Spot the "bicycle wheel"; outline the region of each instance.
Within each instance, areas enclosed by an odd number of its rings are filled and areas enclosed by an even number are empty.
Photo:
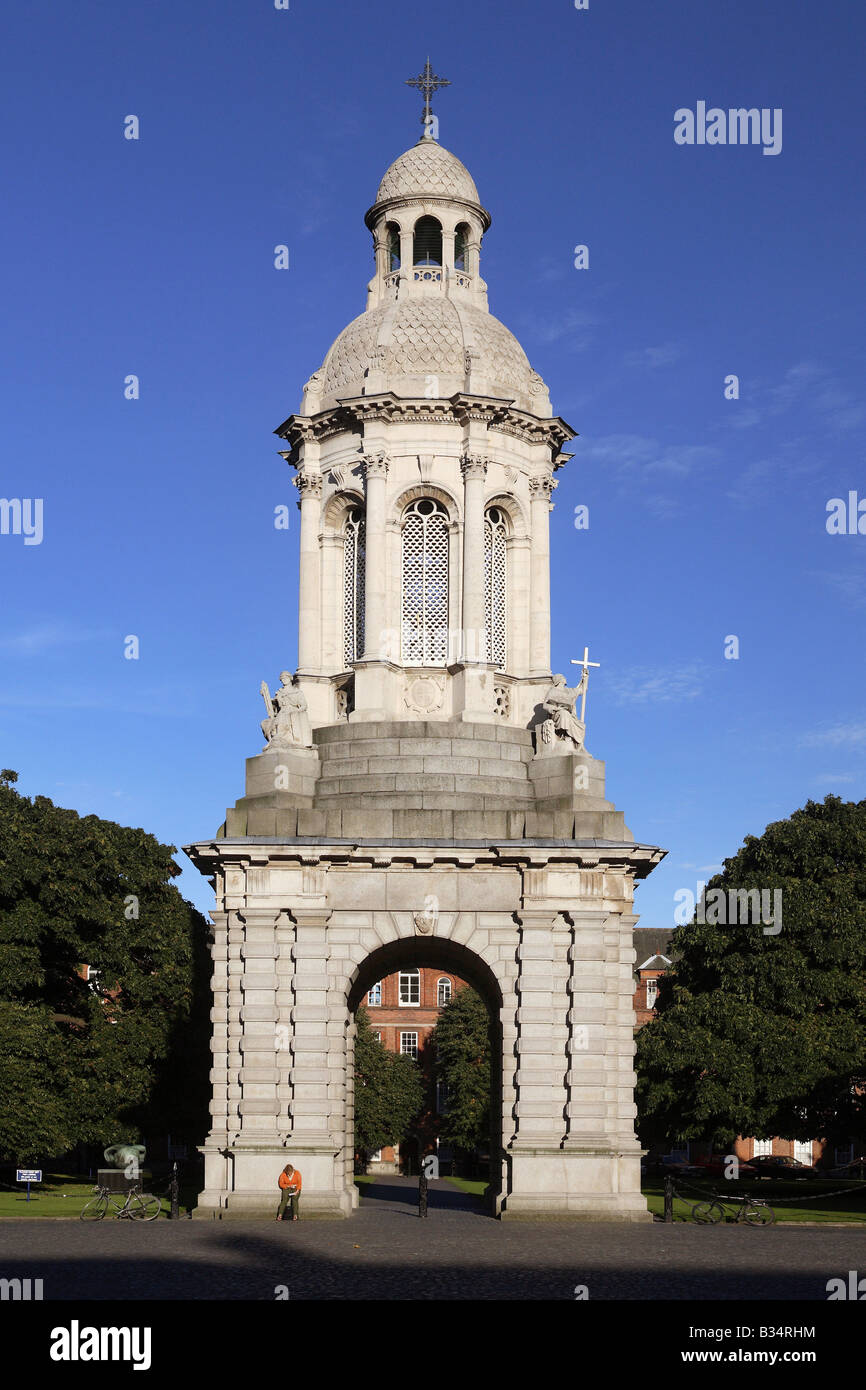
[[[150,1221],[157,1218],[161,1211],[161,1202],[159,1198],[146,1192],[130,1197],[128,1212],[129,1217],[136,1220]]]
[[[89,1201],[84,1207],[80,1213],[80,1220],[86,1221],[102,1220],[108,1211],[109,1201],[107,1194],[101,1194]]]
[[[724,1219],[724,1209],[718,1202],[702,1202],[693,1206],[692,1211],[693,1220],[701,1224],[716,1224]]]
[[[774,1210],[763,1202],[750,1202],[745,1204],[743,1214],[745,1222],[752,1226],[766,1226],[774,1223],[776,1219]]]

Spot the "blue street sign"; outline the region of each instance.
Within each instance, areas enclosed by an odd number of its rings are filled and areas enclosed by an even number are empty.
[[[31,1182],[42,1182],[42,1170],[36,1169],[22,1169],[20,1168],[16,1170],[16,1182],[27,1182],[27,1195],[26,1200],[30,1202],[30,1186]]]

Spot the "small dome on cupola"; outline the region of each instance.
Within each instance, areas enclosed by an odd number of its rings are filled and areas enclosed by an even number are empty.
[[[429,137],[424,136],[418,143],[398,157],[388,168],[380,183],[374,206],[396,199],[409,199],[436,196],[462,201],[481,209],[477,187],[469,172],[458,158]]]

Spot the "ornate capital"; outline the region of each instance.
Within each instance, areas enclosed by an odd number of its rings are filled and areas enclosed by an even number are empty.
[[[297,473],[293,480],[294,486],[298,489],[302,502],[306,497],[320,498],[322,494],[322,477],[320,472],[313,473],[304,471]]]
[[[390,461],[386,451],[378,451],[377,453],[363,456],[362,462],[366,479],[379,478],[387,478]]]
[[[551,474],[547,473],[540,476],[529,478],[529,487],[531,500],[549,500],[554,489],[558,486],[558,482],[554,480]]]
[[[466,453],[461,458],[461,469],[465,479],[483,479],[486,474],[489,461],[487,457],[481,455]]]

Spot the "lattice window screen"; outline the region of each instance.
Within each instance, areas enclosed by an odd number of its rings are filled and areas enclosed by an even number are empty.
[[[356,508],[348,514],[344,536],[344,661],[346,666],[363,656],[364,644],[364,630],[365,538],[365,522],[363,510]]]
[[[486,659],[495,662],[499,668],[505,667],[507,655],[507,561],[506,528],[503,514],[496,508],[491,508],[485,515],[485,614],[487,638]]]
[[[427,498],[420,498],[407,509],[402,530],[402,659],[405,664],[443,665],[447,662],[448,632],[448,545],[447,514],[442,504]]]

